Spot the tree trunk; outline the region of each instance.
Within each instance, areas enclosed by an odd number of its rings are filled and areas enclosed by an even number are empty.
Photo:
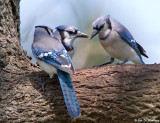
[[[41,87],[37,83],[41,76],[48,77],[48,75],[39,68],[31,63],[29,58],[27,57],[20,44],[19,39],[19,1],[15,0],[0,0],[0,7],[1,8],[0,15],[1,19],[0,24],[0,122],[59,122],[69,123],[74,122],[93,122],[97,123],[112,122],[132,123],[133,122],[160,122],[160,105],[159,101],[160,95],[160,65],[123,65],[107,66],[96,68],[90,68],[81,70],[77,70],[75,74],[71,75],[73,83],[80,105],[82,114],[80,118],[72,119],[70,118],[67,112],[58,80],[56,76],[46,84],[46,91],[44,95]]]

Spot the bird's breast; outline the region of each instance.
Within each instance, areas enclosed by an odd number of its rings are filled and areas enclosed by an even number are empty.
[[[45,72],[49,74],[49,75],[51,79],[53,75],[56,74],[57,74],[56,68],[55,68],[51,65],[44,62],[36,58],[37,61],[40,66]]]
[[[105,50],[106,50],[107,53],[114,58],[118,59],[122,61],[127,60],[131,60],[132,62],[134,58],[135,60],[135,57],[138,61],[137,56],[137,55],[133,48],[132,48],[121,38],[117,32],[113,31],[112,31],[108,37],[104,40],[100,40],[100,42]]]

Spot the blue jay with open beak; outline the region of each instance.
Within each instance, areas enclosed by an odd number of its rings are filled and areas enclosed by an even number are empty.
[[[116,20],[111,17],[109,16],[111,15],[105,15],[107,16],[102,16],[95,21],[93,23],[93,31],[90,39],[91,39],[98,34],[99,38],[101,44],[105,50],[111,57],[110,62],[108,62],[102,65],[113,63],[115,58],[119,60],[124,61],[120,64],[124,64],[128,61],[131,61],[136,64],[145,64],[143,60],[142,59],[142,55],[148,58],[148,57],[145,51],[141,45],[136,42],[136,41],[128,30],[121,24]]]
[[[73,74],[75,71],[70,57],[66,50],[60,41],[55,37],[52,29],[46,26],[36,26],[35,29],[34,36],[34,40],[32,46],[32,50],[33,54],[41,68],[46,72],[49,74],[50,78],[52,78],[54,74],[56,74],[57,72],[58,78],[60,83],[64,98],[67,109],[69,113],[69,114],[72,118],[79,117],[81,113],[80,112],[80,108],[79,103],[76,96],[75,91],[73,87],[71,78],[69,74]]]
[[[88,35],[79,31],[76,27],[67,25],[61,25],[57,27],[56,26],[56,30],[54,34],[56,38],[60,40],[60,41],[66,49],[70,56],[72,59],[72,57],[74,53],[74,48],[73,43],[76,38],[88,38]]]

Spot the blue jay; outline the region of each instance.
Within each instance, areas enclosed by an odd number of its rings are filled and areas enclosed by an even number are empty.
[[[114,19],[108,15],[106,16],[102,16],[95,21],[93,23],[93,31],[90,39],[91,39],[98,34],[100,42],[105,50],[111,57],[110,62],[108,62],[102,65],[113,63],[115,58],[119,60],[124,61],[120,64],[124,64],[128,61],[131,61],[136,64],[145,64],[142,59],[142,55],[148,58],[148,57],[145,50],[143,49],[141,45],[136,42],[130,32],[124,26]]]
[[[46,72],[49,74],[49,75],[51,79],[56,72],[57,72],[58,78],[60,83],[64,98],[67,109],[69,113],[69,114],[72,118],[79,117],[81,113],[80,112],[80,108],[79,103],[76,96],[75,91],[73,87],[71,78],[69,74],[69,73],[72,74],[75,72],[71,59],[66,50],[62,44],[58,39],[54,37],[54,34],[52,29],[46,26],[36,26],[35,29],[34,36],[34,40],[32,46],[32,50],[33,54],[41,68]]]
[[[76,27],[67,25],[61,25],[55,28],[57,29],[54,34],[57,39],[59,39],[59,40],[63,45],[66,49],[70,56],[71,57],[73,56],[74,52],[74,50],[73,43],[76,38],[88,38],[87,34],[80,32]]]

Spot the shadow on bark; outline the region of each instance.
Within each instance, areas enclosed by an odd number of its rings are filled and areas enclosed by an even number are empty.
[[[48,104],[51,111],[49,113],[48,111],[48,116],[49,114],[53,115],[54,113],[54,121],[59,121],[61,118],[61,122],[62,121],[66,122],[66,118],[68,121],[71,120],[70,116],[68,114],[65,104],[63,95],[61,89],[59,81],[57,75],[53,75],[55,76],[51,79],[49,79],[45,86],[45,95],[41,85],[37,82],[40,81],[41,76],[42,77],[45,78],[46,81],[49,77],[48,74],[47,75],[44,71],[41,71],[37,72],[33,72],[27,76],[30,78],[31,83],[35,90],[37,90],[42,96],[41,98],[45,99],[45,100]],[[53,120],[49,121],[52,122],[52,121]]]

